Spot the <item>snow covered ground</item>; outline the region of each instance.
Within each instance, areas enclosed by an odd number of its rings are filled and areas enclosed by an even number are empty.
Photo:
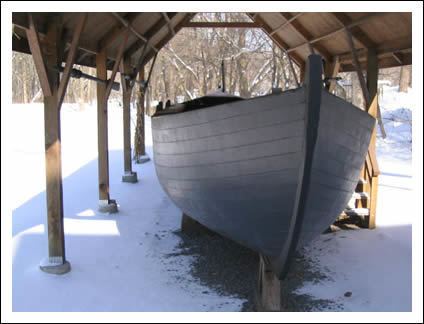
[[[11,124],[17,125],[10,136],[10,158],[13,163],[13,182],[9,184],[7,196],[13,206],[13,262],[12,301],[13,311],[240,311],[245,300],[235,296],[222,294],[191,276],[190,271],[194,255],[174,256],[171,261],[168,256],[176,251],[181,240],[174,232],[179,229],[180,213],[159,186],[152,162],[132,166],[140,178],[137,184],[122,183],[123,166],[122,145],[122,109],[117,105],[110,105],[109,121],[110,175],[111,198],[116,199],[119,205],[119,213],[110,215],[97,213],[97,136],[95,107],[87,107],[81,112],[76,105],[66,105],[62,108],[63,178],[66,247],[67,259],[71,262],[72,272],[62,276],[49,275],[39,270],[38,264],[47,254],[46,227],[44,143],[43,126],[43,107],[39,104],[26,105],[13,105],[9,114]],[[330,279],[306,283],[297,290],[299,294],[308,294],[317,299],[327,299],[341,305],[341,310],[354,311],[411,311],[411,222],[413,217],[419,216],[413,206],[411,191],[412,173],[410,143],[398,146],[396,124],[387,129],[390,137],[385,142],[379,141],[379,151],[381,171],[377,226],[375,230],[342,231],[322,235],[304,251]],[[383,112],[397,108],[412,108],[400,101],[393,106],[382,101]],[[147,153],[152,156],[150,122],[147,118]],[[347,292],[352,292],[350,297],[343,296]]]

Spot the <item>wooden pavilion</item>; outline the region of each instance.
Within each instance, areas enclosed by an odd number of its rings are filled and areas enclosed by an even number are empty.
[[[104,82],[97,82],[98,142],[98,170],[99,209],[104,212],[117,212],[116,202],[109,195],[108,149],[108,100],[118,71],[127,77],[122,77],[124,118],[124,172],[123,181],[135,182],[138,176],[131,170],[130,111],[131,94],[135,79],[144,80],[144,66],[183,28],[261,28],[290,58],[292,63],[298,66],[301,72],[297,84],[301,84],[307,56],[312,53],[320,54],[325,62],[325,76],[334,77],[340,72],[356,71],[361,87],[367,111],[375,118],[379,115],[377,89],[378,69],[412,64],[412,14],[407,12],[337,12],[332,13],[316,12],[266,12],[246,13],[251,22],[191,22],[196,13],[172,12],[131,12],[125,13],[103,12],[77,13],[28,13],[16,12],[11,15],[13,24],[12,47],[14,51],[32,54],[44,97],[46,178],[48,233],[48,258],[41,266],[42,270],[53,273],[65,273],[71,268],[65,257],[61,160],[60,110],[73,69],[74,64],[95,67],[97,71],[96,77]],[[370,229],[375,227],[375,223],[379,170],[375,151],[376,135],[374,131],[361,176],[361,186],[369,199],[360,205],[368,211]],[[261,287],[270,290],[262,292],[263,297],[275,295],[275,278],[263,268],[261,281],[272,284]],[[140,92],[139,105],[144,108],[144,95]],[[331,81],[328,87],[331,92],[334,88],[335,81]],[[142,109],[138,116],[141,124],[144,114]],[[264,300],[272,310],[272,302]],[[112,72],[109,80],[107,76],[108,69]]]

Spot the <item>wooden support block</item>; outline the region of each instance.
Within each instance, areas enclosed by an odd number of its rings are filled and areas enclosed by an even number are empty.
[[[368,228],[373,230],[376,226],[377,201],[378,193],[378,177],[372,177],[371,189],[370,206],[370,210]]]
[[[212,231],[186,214],[184,213],[182,214],[181,227],[181,231],[186,234],[204,234],[215,235],[216,233]]]
[[[271,270],[269,263],[266,257],[260,255],[258,281],[256,301],[258,311],[281,311],[281,283],[280,281]]]

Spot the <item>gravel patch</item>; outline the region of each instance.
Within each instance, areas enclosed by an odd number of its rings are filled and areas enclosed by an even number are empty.
[[[258,273],[259,258],[257,253],[217,234],[207,230],[188,234],[178,231],[172,232],[182,239],[175,253],[167,254],[168,258],[177,257],[184,255],[191,256],[193,260],[191,266],[190,275],[204,285],[224,296],[233,296],[245,300],[241,311],[255,311],[255,292]],[[332,280],[320,272],[316,262],[307,257],[302,248],[294,258],[287,276],[282,282],[282,311],[300,312],[309,311],[332,311],[341,310],[341,306],[330,300],[318,299],[306,294],[299,294],[295,291],[308,281],[317,282],[324,280]]]

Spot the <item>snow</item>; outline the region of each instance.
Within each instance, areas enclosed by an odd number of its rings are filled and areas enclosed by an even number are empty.
[[[109,113],[110,182],[111,198],[116,199],[119,206],[119,214],[101,214],[97,212],[97,129],[95,105],[81,110],[73,105],[64,105],[62,109],[62,150],[66,253],[72,267],[71,273],[60,276],[49,275],[39,270],[39,262],[47,255],[43,118],[43,108],[41,104],[10,106],[10,124],[17,125],[10,136],[13,182],[9,183],[8,197],[13,207],[12,219],[13,223],[12,255],[13,259],[12,296],[13,311],[239,311],[244,301],[234,296],[222,296],[190,276],[189,271],[193,256],[180,256],[169,259],[166,255],[174,253],[181,238],[171,233],[179,228],[180,212],[167,197],[159,185],[152,162],[132,167],[138,173],[139,183],[133,184],[120,182],[123,171],[122,136],[122,109],[116,104],[110,106]],[[297,293],[306,293],[315,298],[329,299],[341,305],[344,311],[411,311],[412,269],[411,243],[412,218],[416,216],[411,195],[412,170],[410,145],[399,145],[398,134],[406,132],[403,126],[387,128],[390,137],[385,142],[379,139],[378,152],[381,170],[377,225],[377,229],[344,231],[322,235],[306,248],[305,252],[330,279],[317,282],[305,282]],[[400,107],[410,110],[412,106],[412,92],[402,95],[388,88],[381,103],[383,115],[392,112],[398,113]],[[152,158],[152,145],[149,117],[146,121],[146,146],[148,155]],[[348,291],[352,292],[351,298],[343,295]]]
[[[238,311],[243,301],[236,298],[221,296],[188,277],[190,257],[173,257],[173,262],[166,261],[166,255],[174,252],[180,238],[170,232],[179,228],[180,212],[166,197],[157,180],[152,162],[132,167],[138,174],[139,180],[137,184],[122,183],[123,166],[122,145],[122,111],[118,106],[110,107],[109,119],[110,175],[111,198],[116,199],[119,205],[119,214],[101,214],[97,212],[97,135],[95,106],[79,112],[66,104],[62,109],[63,179],[66,249],[66,257],[70,261],[72,269],[68,274],[58,277],[43,273],[38,267],[40,261],[46,256],[47,250],[46,228],[45,183],[43,129],[43,109],[41,105],[12,105],[13,123],[18,124],[18,120],[23,123],[21,128],[15,130],[12,157],[14,164],[14,181],[10,196],[13,201],[13,297],[12,301],[13,311],[212,311]],[[148,155],[152,156],[150,132],[146,142]],[[28,165],[32,166],[31,174],[21,171],[28,169]],[[151,124],[148,118],[146,124],[148,130]]]

